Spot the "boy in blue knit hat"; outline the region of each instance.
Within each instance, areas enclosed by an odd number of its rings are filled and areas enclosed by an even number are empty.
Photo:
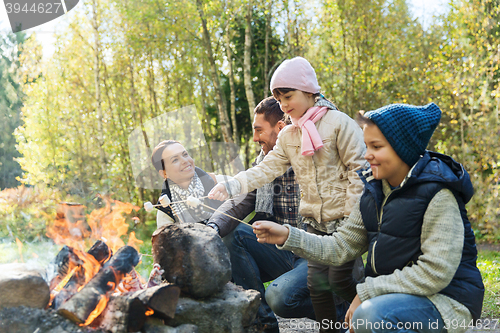
[[[480,273],[476,266],[477,253],[474,235],[467,217],[465,205],[473,195],[473,188],[468,174],[461,165],[448,156],[426,150],[427,145],[440,120],[441,112],[437,105],[431,103],[424,106],[393,104],[358,116],[358,121],[362,127],[367,151],[365,157],[371,168],[358,172],[365,185],[362,196],[346,223],[332,236],[319,237],[286,225],[282,226],[268,222],[254,222],[253,227],[260,242],[278,244],[278,248],[292,251],[302,257],[332,265],[339,265],[368,251],[367,263],[365,269],[366,281],[357,285],[357,294],[346,316],[351,332],[383,332],[391,330],[414,332],[464,332],[480,318],[484,289]]]

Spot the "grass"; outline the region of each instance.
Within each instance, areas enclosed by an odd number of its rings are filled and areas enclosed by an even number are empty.
[[[479,269],[480,269],[485,287],[485,294],[483,304],[482,317],[485,318],[494,318],[492,319],[500,318],[500,253],[495,251],[479,251],[477,264]]]

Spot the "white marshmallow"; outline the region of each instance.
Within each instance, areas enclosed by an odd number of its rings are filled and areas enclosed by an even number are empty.
[[[164,195],[162,195],[159,199],[159,201],[162,207],[166,208],[171,202],[169,198],[165,193]]]
[[[145,202],[144,205],[145,210],[148,212],[154,211],[153,210],[154,208],[152,203],[150,202]]]
[[[201,201],[197,198],[190,196],[189,196],[186,201],[187,205],[193,208],[195,208],[201,205]]]

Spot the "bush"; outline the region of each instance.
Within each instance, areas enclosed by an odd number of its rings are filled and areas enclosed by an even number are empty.
[[[44,187],[27,187],[22,185],[18,187],[6,189],[0,192],[0,238],[18,238],[22,241],[32,241],[38,238],[41,240],[45,238],[45,230],[47,223],[54,220],[56,212],[56,204],[61,201],[60,195],[58,191]]]
[[[500,190],[499,177],[494,174],[484,176],[479,172],[471,173],[471,179],[474,187],[475,193],[467,207],[470,220],[472,224],[477,240],[485,242],[493,242],[498,243],[500,240],[500,201],[499,192]]]

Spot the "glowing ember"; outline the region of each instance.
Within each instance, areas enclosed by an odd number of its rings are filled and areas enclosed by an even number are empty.
[[[150,316],[154,314],[154,310],[151,309],[149,307],[145,314],[146,316]]]

